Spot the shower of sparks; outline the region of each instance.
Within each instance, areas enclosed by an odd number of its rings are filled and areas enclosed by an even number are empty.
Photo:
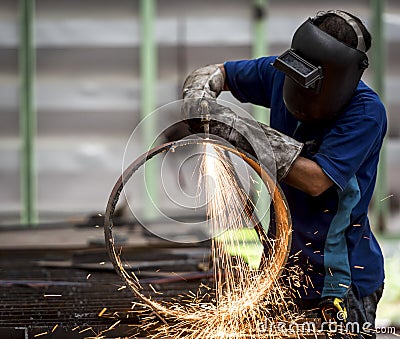
[[[169,301],[158,301],[143,294],[143,287],[134,273],[125,271],[119,255],[115,255],[125,281],[141,302],[133,304],[132,309],[137,305],[151,309],[151,313],[138,309],[133,311],[140,315],[142,321],[141,330],[148,331],[150,338],[174,338],[191,339],[216,338],[220,339],[241,338],[287,337],[287,333],[282,333],[278,324],[301,322],[302,315],[297,312],[292,296],[291,287],[312,286],[312,282],[302,278],[302,274],[296,266],[291,272],[285,272],[289,286],[283,286],[277,281],[282,268],[283,261],[269,262],[256,268],[252,266],[241,256],[242,250],[249,242],[259,245],[261,263],[265,263],[263,243],[268,245],[269,255],[273,255],[276,248],[272,242],[280,239],[270,240],[265,236],[265,231],[256,228],[257,218],[254,214],[256,206],[252,205],[250,197],[238,181],[232,162],[223,151],[209,144],[205,144],[200,166],[199,187],[204,187],[205,196],[207,203],[207,218],[212,240],[213,287],[200,285],[198,293],[189,292]],[[148,287],[156,294],[162,293],[149,284]],[[318,331],[314,329],[309,333],[301,333],[316,335]],[[286,256],[286,253],[280,253],[280,258]],[[110,327],[113,328],[120,322],[118,321]],[[298,333],[292,334],[293,337],[298,337]],[[112,250],[117,254],[114,245]],[[104,308],[100,313],[105,312]]]

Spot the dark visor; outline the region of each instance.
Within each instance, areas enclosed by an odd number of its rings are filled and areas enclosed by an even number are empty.
[[[277,58],[272,65],[279,70],[283,72],[302,86],[306,88],[315,87],[315,82],[323,78],[321,66],[315,66],[305,60],[298,55],[291,49],[289,49]]]

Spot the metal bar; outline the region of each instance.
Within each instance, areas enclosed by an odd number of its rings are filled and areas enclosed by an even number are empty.
[[[35,58],[34,35],[33,31],[35,0],[20,0],[19,7],[20,22],[19,23],[20,33],[19,56],[20,88],[20,103],[19,107],[20,115],[20,136],[22,143],[20,179],[20,185],[22,205],[21,218],[22,223],[31,225],[37,222],[38,218],[36,205],[37,191],[37,180],[35,164],[35,146],[36,124],[36,113],[34,105],[34,88],[35,66]]]
[[[268,44],[266,31],[267,15],[267,0],[253,0],[253,31],[252,54],[252,58],[258,58],[264,56],[268,53]],[[252,199],[255,204],[255,209],[261,211],[260,222],[264,225],[269,225],[269,220],[270,216],[269,212],[263,214],[264,211],[269,211],[268,207],[272,201],[264,194],[261,194],[257,197],[252,197]],[[270,110],[264,107],[253,105],[253,115],[256,120],[268,125],[270,122]],[[259,192],[263,191],[263,186],[261,182],[259,183],[254,183],[254,191]]]
[[[141,32],[142,36],[141,43],[141,67],[142,89],[141,99],[142,119],[145,119],[142,134],[144,144],[147,150],[151,149],[154,140],[156,128],[156,119],[150,115],[155,110],[156,87],[157,49],[154,35],[156,0],[141,0]],[[153,207],[157,202],[157,182],[156,178],[157,172],[157,168],[154,163],[149,163],[145,169],[146,200],[144,207],[144,215],[146,219],[153,219],[156,213]]]
[[[267,9],[267,0],[254,0],[253,5],[253,32],[252,55],[253,58],[257,58],[266,55],[268,50],[267,43],[266,29]],[[258,106],[253,106],[253,112],[255,119],[259,121],[264,123],[269,124],[269,110],[266,108]]]
[[[383,101],[385,96],[384,89],[384,84],[385,60],[386,50],[384,36],[383,13],[385,5],[385,0],[371,0],[370,4],[372,15],[372,33],[373,41],[371,53],[372,53],[373,81],[375,90]],[[386,148],[384,143],[381,152],[378,167],[377,182],[374,195],[374,202],[371,209],[373,220],[373,225],[378,231],[382,232],[386,229],[387,217],[389,210],[388,200],[382,200],[388,195],[386,157]]]

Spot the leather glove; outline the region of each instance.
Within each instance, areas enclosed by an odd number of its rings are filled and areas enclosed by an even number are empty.
[[[183,88],[183,99],[216,99],[224,87],[225,79],[224,75],[219,65],[209,65],[198,69],[189,74],[184,83]]]
[[[209,65],[198,69],[189,74],[184,83],[183,88],[183,99],[184,99],[182,108],[183,118],[188,120],[190,130],[199,134],[199,130],[202,125],[209,120],[210,108],[208,104],[209,101],[215,101],[218,96],[224,87],[225,79],[220,66],[216,65]]]
[[[224,85],[224,76],[218,65],[210,65],[195,71],[189,75],[184,84],[183,95],[184,99],[182,110],[192,132],[197,133],[204,133],[204,125],[207,124],[209,133],[224,139],[232,145],[240,150],[252,155],[263,165],[268,169],[271,175],[275,176],[278,181],[282,180],[286,175],[294,161],[300,154],[303,144],[265,125],[254,120],[241,117],[234,113],[231,109],[216,102],[216,98],[222,90]]]

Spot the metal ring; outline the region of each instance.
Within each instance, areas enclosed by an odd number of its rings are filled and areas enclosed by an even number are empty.
[[[271,276],[278,278],[280,275],[287,261],[291,244],[291,219],[289,210],[283,193],[281,189],[274,179],[270,176],[268,172],[255,158],[248,154],[214,140],[196,138],[198,139],[184,139],[163,144],[152,149],[142,155],[130,164],[116,182],[111,192],[106,209],[104,223],[105,244],[110,258],[116,272],[138,298],[152,308],[159,318],[164,321],[164,316],[174,314],[179,315],[177,311],[173,311],[147,297],[140,293],[141,286],[139,281],[131,274],[126,271],[114,246],[114,238],[112,233],[114,212],[121,193],[125,185],[137,170],[148,160],[161,153],[169,152],[169,150],[190,145],[201,145],[205,143],[211,144],[215,147],[234,154],[242,159],[259,175],[271,196],[275,213],[276,237],[272,243],[271,257],[262,269]],[[265,296],[271,286],[266,286]]]

